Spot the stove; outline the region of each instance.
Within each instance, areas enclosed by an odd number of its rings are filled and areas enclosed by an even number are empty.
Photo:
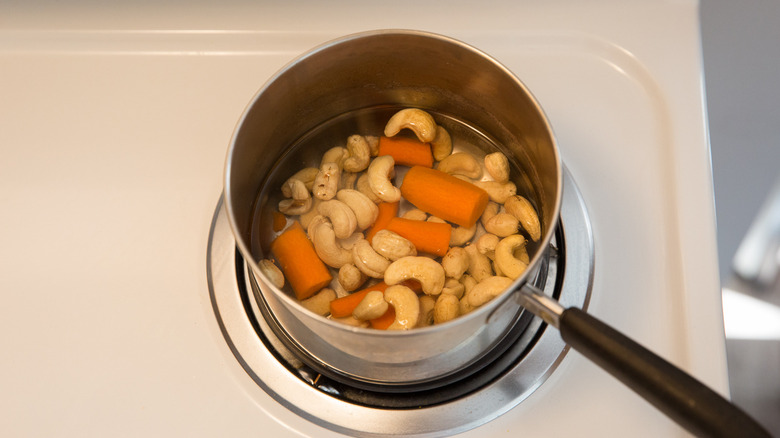
[[[452,36],[484,51],[511,69],[536,96],[553,126],[565,165],[571,220],[564,214],[549,270],[546,291],[597,316],[724,394],[727,383],[697,4],[693,2],[547,2],[540,4],[450,2],[445,15],[435,3],[415,3],[413,15],[405,3],[373,5],[349,1],[337,10],[329,4],[262,5],[238,3],[215,5],[127,2],[112,8],[78,2],[39,9],[27,4],[5,8],[0,27],[0,146],[0,182],[3,271],[0,282],[6,298],[0,330],[4,420],[0,424],[6,434],[20,436],[97,436],[261,434],[271,436],[415,435],[422,436],[532,436],[577,434],[587,436],[685,436],[682,430],[635,394],[562,343],[557,332],[536,321],[491,361],[495,368],[435,392],[417,391],[405,398],[372,393],[329,378],[293,356],[263,323],[251,281],[225,227],[220,200],[225,153],[234,127],[250,98],[279,68],[312,47],[345,34],[376,28],[412,28]]]

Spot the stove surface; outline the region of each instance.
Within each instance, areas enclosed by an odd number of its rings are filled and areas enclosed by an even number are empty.
[[[588,207],[595,244],[594,286],[588,310],[725,394],[727,381],[715,242],[714,208],[705,111],[697,4],[693,2],[546,2],[542,4],[450,2],[444,12],[436,3],[396,2],[370,6],[362,2],[342,2],[339,7],[312,2],[282,5],[128,2],[109,7],[82,1],[67,5],[7,4],[0,22],[0,190],[4,304],[0,319],[2,410],[1,430],[10,436],[99,436],[264,434],[270,436],[339,436],[298,416],[262,390],[242,368],[223,337],[210,304],[205,263],[211,219],[221,192],[224,158],[233,128],[251,97],[277,70],[303,52],[336,37],[373,28],[412,28],[444,34],[464,41],[494,56],[524,81],[546,111],[556,133],[563,158]],[[636,395],[575,352],[570,352],[546,383],[513,410],[461,436],[562,436],[673,436],[685,433]]]

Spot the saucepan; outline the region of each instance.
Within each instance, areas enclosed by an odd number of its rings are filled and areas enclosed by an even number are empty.
[[[736,435],[767,433],[751,418],[700,382],[578,308],[565,309],[537,288],[560,212],[562,188],[562,166],[552,128],[538,102],[523,83],[495,59],[467,44],[442,35],[406,30],[380,30],[351,35],[330,41],[298,57],[269,79],[249,103],[239,121],[230,144],[226,160],[224,196],[227,213],[239,249],[260,289],[259,298],[278,332],[310,365],[335,378],[389,391],[402,391],[411,388],[434,388],[485,360],[523,320],[537,315],[559,330],[564,340],[694,433]],[[305,310],[287,289],[276,287],[258,263],[271,257],[273,208],[279,201],[279,189],[287,177],[305,167],[316,166],[325,150],[344,143],[351,134],[379,134],[390,116],[401,109],[411,107],[426,110],[456,138],[485,153],[499,151],[509,158],[512,182],[537,210],[541,227],[539,239],[528,247],[529,267],[504,293],[473,311],[443,324],[405,331],[386,331],[345,325]]]

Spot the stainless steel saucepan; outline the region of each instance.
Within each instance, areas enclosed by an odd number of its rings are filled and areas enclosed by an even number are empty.
[[[249,104],[239,122],[228,151],[225,174],[225,205],[239,250],[251,268],[262,292],[261,296],[282,336],[297,346],[299,353],[336,377],[392,390],[441,382],[483,359],[530,310],[560,330],[563,339],[694,433],[706,435],[743,436],[769,436],[755,421],[706,386],[578,308],[565,309],[535,288],[535,279],[543,262],[559,216],[562,185],[562,167],[552,130],[541,108],[526,87],[509,70],[479,50],[450,38],[419,31],[382,30],[347,36],[322,45],[292,61],[266,83]],[[277,203],[280,184],[299,168],[318,164],[323,151],[342,143],[350,134],[379,134],[390,114],[404,107],[422,108],[428,111],[457,138],[485,152],[500,150],[511,159],[513,182],[538,210],[543,232],[539,243],[529,250],[530,265],[510,290],[475,311],[444,324],[402,332],[392,332],[350,327],[308,312],[287,292],[274,287],[261,272],[256,261],[270,256],[270,209],[265,207]]]

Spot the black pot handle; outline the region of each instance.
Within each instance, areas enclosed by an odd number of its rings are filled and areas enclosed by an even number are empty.
[[[772,437],[769,433],[753,419],[737,407],[699,381],[606,324],[577,308],[569,308],[562,311],[558,322],[561,335],[565,342],[628,386],[676,422],[697,436],[718,437]]]

